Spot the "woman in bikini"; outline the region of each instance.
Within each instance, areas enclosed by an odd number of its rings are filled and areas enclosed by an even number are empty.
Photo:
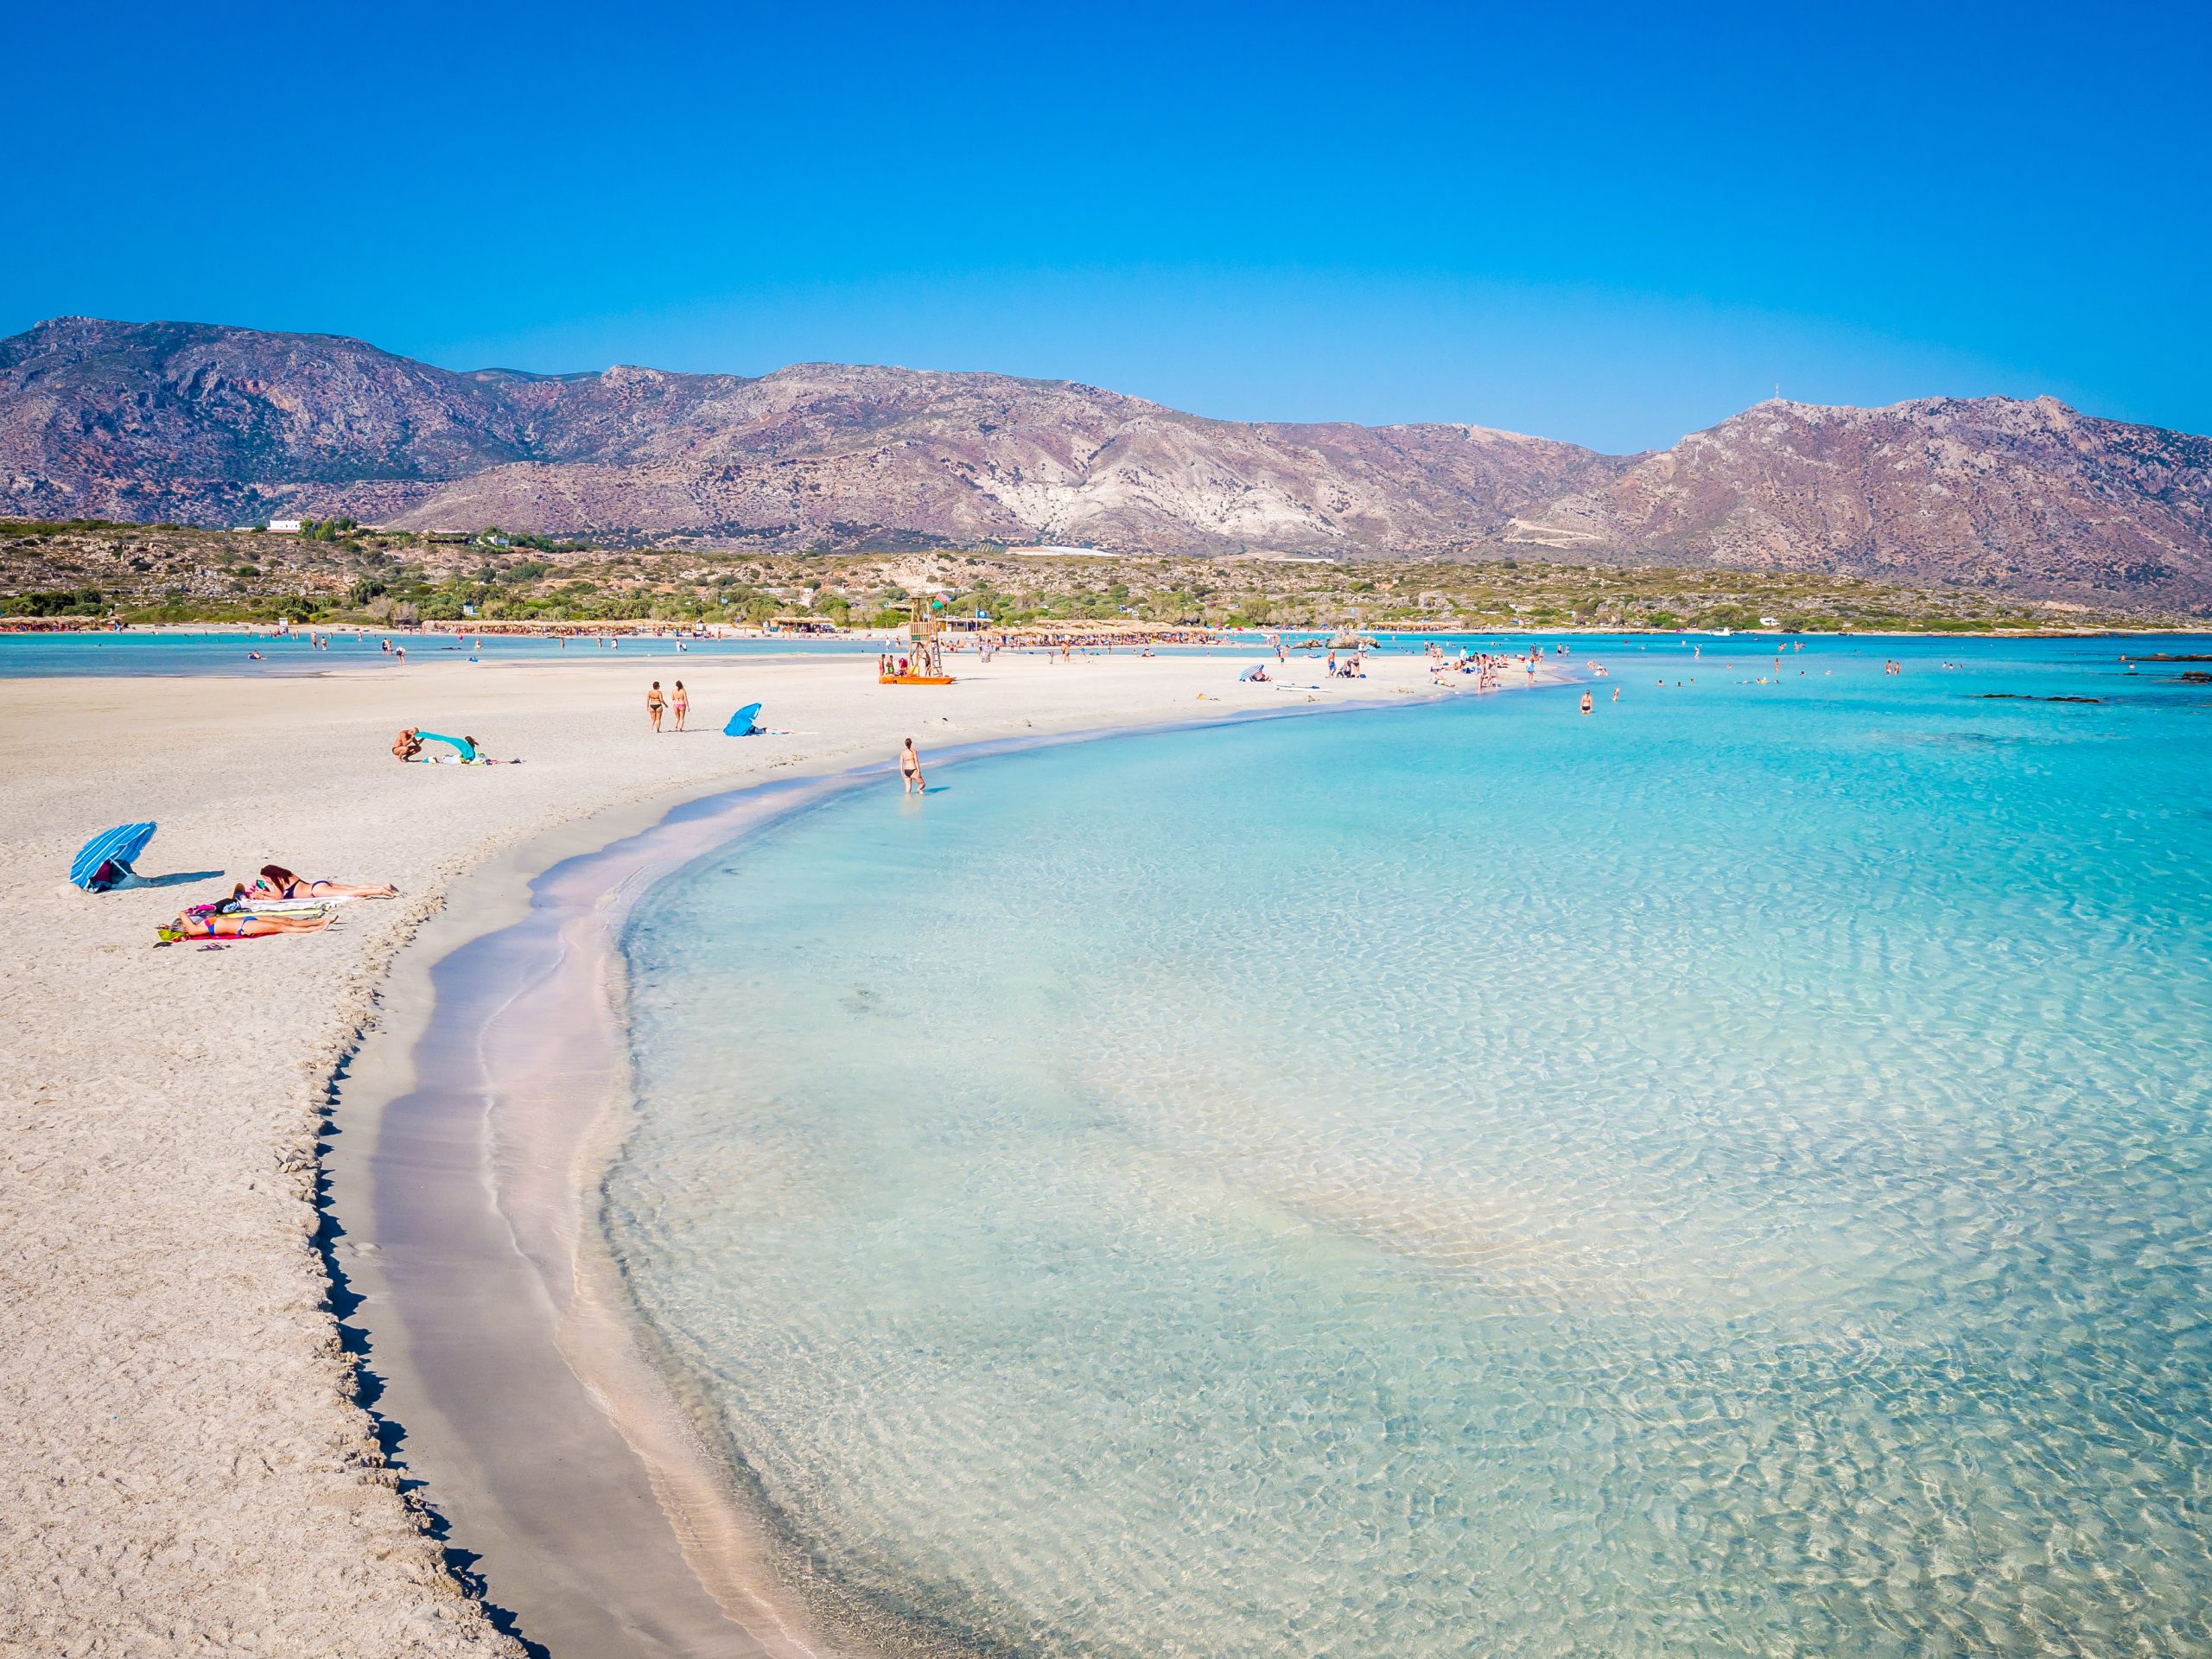
[[[689,705],[688,694],[682,681],[676,681],[670,707],[674,718],[673,731],[680,733],[685,729],[685,721]]]
[[[311,916],[263,914],[239,910],[219,909],[203,912],[186,912],[173,923],[156,930],[163,944],[186,939],[226,940],[321,931],[329,926],[333,918],[327,910]]]
[[[397,889],[390,884],[370,886],[340,883],[333,880],[303,879],[285,868],[273,864],[263,867],[257,880],[251,887],[242,886],[234,892],[234,898],[294,899],[340,898],[385,898],[397,896]]]
[[[646,696],[646,705],[652,730],[656,733],[661,732],[664,702],[659,682],[655,679]]]
[[[899,768],[905,782],[905,794],[926,793],[926,787],[914,741],[910,736],[906,740],[899,758]]]

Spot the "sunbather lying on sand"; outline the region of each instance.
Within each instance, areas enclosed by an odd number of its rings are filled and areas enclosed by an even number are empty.
[[[343,898],[382,898],[397,896],[397,888],[389,884],[369,886],[346,884],[327,880],[312,880],[300,877],[283,867],[273,864],[263,867],[256,881],[249,887],[240,887],[238,894],[248,900],[259,897],[286,899]]]
[[[276,934],[320,931],[328,926],[333,919],[327,910],[311,915],[267,915],[242,911],[219,909],[202,913],[186,912],[173,923],[156,930],[163,943],[191,938],[214,939],[249,938]]]

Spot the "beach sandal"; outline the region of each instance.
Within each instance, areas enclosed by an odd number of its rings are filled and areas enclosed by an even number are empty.
[[[201,950],[221,950],[229,948],[226,942],[208,941],[200,946]]]

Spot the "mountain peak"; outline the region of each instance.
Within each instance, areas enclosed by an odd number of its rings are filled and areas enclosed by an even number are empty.
[[[412,527],[492,522],[551,533],[771,550],[972,545],[1039,537],[1166,553],[1299,552],[1383,556],[1490,554],[1849,571],[1893,579],[1974,583],[2030,596],[2198,607],[2212,605],[2212,441],[2086,416],[2052,397],[1922,398],[1873,410],[1768,399],[1662,452],[1625,458],[1471,423],[1238,423],[1200,418],[1084,383],[877,365],[796,363],[760,378],[676,372],[629,365],[562,376],[493,368],[455,374],[346,337],[58,316],[0,343],[0,512],[225,523],[277,510]]]

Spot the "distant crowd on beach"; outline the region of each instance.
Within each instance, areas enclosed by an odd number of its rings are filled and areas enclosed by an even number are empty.
[[[1535,684],[1546,650],[1539,644],[1521,653],[1479,652],[1463,645],[1455,657],[1433,640],[1425,647],[1433,682],[1442,683],[1446,675],[1473,678],[1475,691],[1488,691],[1499,689],[1505,676],[1518,668],[1527,684]],[[1571,655],[1571,646],[1562,643],[1553,648],[1555,654],[1563,657]]]

